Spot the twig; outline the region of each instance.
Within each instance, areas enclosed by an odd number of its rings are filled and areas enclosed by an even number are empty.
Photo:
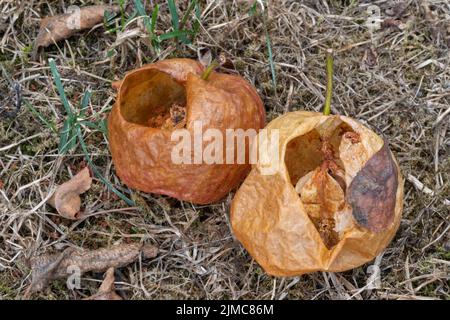
[[[19,141],[4,147],[0,148],[0,152],[8,150],[21,144],[25,142],[33,139],[37,137],[39,137],[43,135],[43,133],[38,133],[31,136],[25,138]]]
[[[433,127],[435,127],[439,125],[444,119],[444,118],[450,114],[450,107],[445,111],[438,117],[433,125]]]
[[[426,251],[424,250],[431,246],[435,243],[439,241],[443,236],[447,234],[447,232],[450,228],[450,223],[441,234],[434,240],[429,243],[421,249],[422,252]]]
[[[435,197],[435,192],[429,188],[427,187],[415,177],[413,175],[409,174],[407,176],[407,180],[413,184],[418,190],[423,192],[424,193],[433,197],[434,195]],[[446,205],[450,205],[450,200],[446,199],[444,199],[443,202]]]

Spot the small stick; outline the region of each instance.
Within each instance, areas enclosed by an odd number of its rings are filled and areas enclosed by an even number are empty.
[[[332,48],[327,50],[326,59],[326,68],[327,76],[326,93],[326,97],[323,112],[324,115],[330,115],[331,111],[332,87],[333,89],[333,62],[334,64],[333,57],[333,52]]]
[[[407,176],[407,180],[413,184],[417,189],[425,194],[429,195],[429,196],[433,197],[435,196],[435,192],[423,184],[421,181],[411,174],[408,174]],[[443,201],[444,205],[449,206],[450,206],[450,200],[448,199],[444,199]]]

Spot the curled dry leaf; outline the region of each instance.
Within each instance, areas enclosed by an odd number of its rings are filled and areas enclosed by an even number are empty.
[[[120,6],[102,5],[94,5],[85,7],[64,14],[42,18],[39,32],[35,42],[33,56],[34,59],[39,48],[48,46],[54,43],[67,38],[82,30],[91,28],[102,21],[104,16],[105,11],[114,12],[120,12]]]
[[[317,271],[341,272],[362,265],[377,256],[391,241],[400,223],[403,203],[403,183],[398,166],[386,142],[372,131],[353,119],[343,116],[327,116],[311,112],[292,112],[274,120],[265,129],[279,131],[279,144],[278,157],[267,155],[259,158],[271,160],[270,166],[277,170],[267,175],[267,163],[257,162],[236,194],[231,207],[231,224],[236,237],[267,272],[273,275],[288,276]]]
[[[57,187],[57,188],[53,196],[49,199],[48,203],[55,208],[62,217],[69,219],[79,219],[80,217],[81,200],[80,195],[90,189],[92,182],[92,178],[88,167],[87,166],[68,181]]]
[[[115,286],[114,282],[115,280],[114,272],[114,268],[111,267],[106,271],[104,280],[103,281],[98,291],[95,295],[94,295],[82,300],[123,300],[115,291]]]
[[[119,268],[134,262],[142,252],[144,258],[152,258],[156,256],[158,252],[157,248],[151,245],[135,244],[122,244],[107,248],[103,248],[95,250],[80,250],[69,248],[60,253],[54,254],[46,254],[31,258],[30,263],[32,271],[32,283],[28,289],[27,293],[37,292],[42,290],[53,280],[65,278],[71,275],[76,270],[82,274],[89,271],[103,272],[111,268]]]
[[[127,74],[123,80],[114,84],[118,91],[117,101],[109,116],[108,129],[111,152],[117,175],[129,187],[150,193],[165,194],[181,200],[189,201],[199,204],[207,204],[220,200],[243,180],[251,168],[249,161],[249,143],[245,147],[246,161],[227,161],[227,152],[221,152],[214,147],[220,140],[213,137],[212,141],[202,140],[191,149],[192,138],[198,135],[196,127],[205,132],[209,129],[222,132],[222,137],[226,137],[226,132],[231,129],[258,130],[265,125],[265,114],[263,105],[255,88],[240,76],[225,74],[213,71],[205,81],[202,77],[205,68],[200,62],[189,59],[169,59],[145,66]],[[209,151],[215,162],[195,161],[200,148],[201,157]],[[179,148],[186,141],[189,148]],[[173,158],[174,154],[179,157],[176,162]]]
[[[212,54],[210,49],[208,48],[199,48],[197,51],[198,60],[205,68],[211,64],[212,60]]]

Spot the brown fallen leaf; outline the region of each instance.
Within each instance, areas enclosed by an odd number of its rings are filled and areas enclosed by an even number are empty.
[[[356,175],[349,186],[348,193],[348,201],[353,209],[353,215],[358,224],[373,232],[380,232],[385,230],[392,222],[394,218],[394,211],[396,204],[396,197],[398,182],[398,174],[396,165],[389,149],[387,141],[384,141],[383,147],[374,156],[369,159],[365,165]]]
[[[41,20],[40,29],[36,39],[33,51],[32,58],[35,59],[39,48],[48,46],[54,43],[67,38],[82,30],[91,28],[102,21],[104,16],[105,11],[114,12],[120,12],[120,7],[116,5],[115,6],[107,5],[94,5],[81,8],[72,12],[67,13],[50,17],[46,17]]]
[[[48,201],[49,204],[55,208],[62,217],[69,219],[75,220],[80,218],[81,199],[79,195],[85,192],[90,189],[92,182],[92,178],[88,167],[87,166],[68,181],[59,186],[56,190],[54,194]]]
[[[87,298],[83,299],[84,300],[123,300],[115,291],[115,287],[114,283],[115,279],[114,274],[114,268],[111,267],[106,271],[104,280],[103,281],[97,293]]]
[[[27,296],[31,293],[45,289],[50,282],[57,279],[66,278],[73,275],[73,270],[79,270],[80,275],[88,271],[103,272],[111,268],[119,268],[134,262],[142,252],[143,258],[147,259],[155,257],[158,252],[157,247],[151,245],[137,244],[122,244],[115,246],[93,250],[79,250],[72,248],[68,248],[61,253],[51,254],[45,254],[30,258],[30,266],[32,270],[32,282],[24,296]]]
[[[212,54],[210,49],[208,48],[200,48],[197,50],[197,54],[199,62],[206,68],[207,67],[211,64],[212,60]]]

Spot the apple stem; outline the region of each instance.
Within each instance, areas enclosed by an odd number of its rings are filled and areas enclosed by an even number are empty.
[[[331,111],[332,87],[333,89],[333,63],[334,65],[333,56],[333,51],[332,49],[328,49],[326,55],[326,70],[327,76],[326,93],[326,97],[323,112],[324,115],[330,115]]]
[[[220,65],[218,61],[217,60],[213,60],[210,65],[206,68],[201,77],[203,80],[207,80],[214,69],[215,69]]]

